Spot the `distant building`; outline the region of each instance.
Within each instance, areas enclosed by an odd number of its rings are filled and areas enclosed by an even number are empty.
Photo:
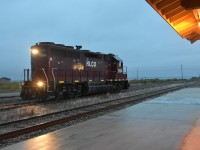
[[[12,80],[11,79],[6,77],[2,77],[1,79],[0,77],[0,83],[8,83]]]

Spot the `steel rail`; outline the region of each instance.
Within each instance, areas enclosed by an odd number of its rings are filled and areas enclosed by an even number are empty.
[[[11,98],[15,98],[15,97],[19,98],[20,96],[15,95],[13,96],[0,96],[0,101],[2,99]]]
[[[12,107],[12,105],[9,105],[4,107],[0,107],[0,112],[5,111],[6,111],[19,108],[29,106],[33,104],[34,103],[27,103],[23,104],[17,104],[15,107],[15,103]]]
[[[52,101],[55,102],[57,102],[53,99],[52,99],[45,101],[38,101],[34,99],[32,100],[23,102],[23,101],[13,100],[9,102],[1,102],[0,100],[0,111],[6,111],[19,108],[24,107],[31,105],[34,105],[42,103],[52,103]],[[122,90],[121,93],[132,91],[133,91],[133,89],[130,89],[126,90]],[[87,96],[82,96],[82,98],[85,98],[93,96],[91,95],[85,95]],[[99,94],[95,94],[95,96],[100,96],[105,94],[106,93],[103,93]],[[75,98],[69,98],[66,100],[71,100]],[[17,102],[18,101],[18,103],[13,103],[13,102]],[[67,99],[63,99],[61,100],[65,100]]]
[[[177,90],[185,87],[189,85],[178,85],[180,86],[172,87],[168,88],[159,90],[155,92],[155,91],[138,95],[136,97],[136,95],[128,97],[117,99],[119,101],[121,101],[125,99],[132,99],[134,100],[129,100],[125,102],[119,102],[119,103],[103,107],[94,109],[90,111],[84,112],[67,117],[51,121],[50,121],[40,124],[28,127],[14,131],[13,131],[6,133],[0,135],[0,141],[9,139],[17,137],[21,135],[27,134],[39,130],[51,127],[57,125],[67,122],[82,118],[88,116],[98,113],[106,111],[124,106],[128,104],[136,104],[141,102],[147,99],[162,95],[163,94]],[[101,105],[107,103],[105,102],[103,103],[95,104],[97,105]],[[112,102],[116,101],[116,100],[112,100]],[[34,118],[29,118],[29,120],[32,119]],[[55,113],[53,113],[50,115],[54,114],[55,116]],[[45,117],[43,116],[38,116],[41,117]],[[46,116],[49,115],[48,113]],[[61,112],[56,112],[59,113]],[[109,102],[111,102],[110,100]],[[73,110],[75,110],[74,108]],[[67,111],[69,111],[68,109]],[[36,116],[35,118],[37,118]],[[1,124],[0,126],[2,126]]]
[[[21,98],[18,96],[7,96],[5,97],[0,97],[0,111],[6,111],[10,109],[14,109],[26,106],[32,104],[47,103],[54,101],[54,99],[52,99],[45,101],[39,101],[35,99],[31,100],[28,101],[28,100],[19,101],[19,99],[13,100],[5,100],[8,98]],[[120,93],[122,93],[132,91],[134,90],[135,91],[142,89],[145,89],[153,87],[161,87],[165,85],[166,87],[166,84],[162,84],[156,85],[158,84],[153,85],[155,84],[151,84],[147,86],[143,85],[138,87],[137,86],[133,88],[133,87],[129,89],[120,91]],[[88,96],[83,96],[84,98],[91,97],[91,95],[86,95]],[[106,93],[101,93],[103,94],[96,94],[96,96],[102,95]],[[72,99],[74,98],[68,98],[68,100]],[[168,83],[167,85],[169,85]],[[1,99],[2,98],[4,99]]]
[[[150,91],[152,92],[140,93],[142,94],[137,94],[130,96],[116,99],[103,102],[101,102],[97,104],[93,104],[85,106],[83,106],[79,107],[66,110],[56,112],[50,113],[43,115],[39,115],[32,117],[19,120],[11,121],[13,122],[8,122],[0,124],[0,127],[7,125],[9,125],[15,123],[19,123],[23,121],[27,121],[35,119],[40,119],[38,118],[46,117],[59,114],[61,113],[73,111],[80,109],[83,109],[87,107],[91,107],[93,106],[106,104],[118,101],[124,100],[130,98],[136,98],[140,96],[145,95],[147,93],[152,93],[156,91]]]

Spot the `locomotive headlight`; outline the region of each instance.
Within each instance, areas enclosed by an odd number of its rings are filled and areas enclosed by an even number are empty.
[[[43,87],[44,85],[45,84],[41,81],[37,82],[37,84],[38,87]]]
[[[37,55],[39,53],[38,49],[32,49],[31,51],[33,55]]]

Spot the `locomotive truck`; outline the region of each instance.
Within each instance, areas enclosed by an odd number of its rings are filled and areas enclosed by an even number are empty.
[[[24,82],[22,85],[21,95],[22,99],[35,99],[33,98],[41,99],[56,98],[56,99],[86,95],[107,92],[112,92],[119,91],[123,89],[127,89],[129,85],[127,78],[127,67],[125,68],[121,59],[117,55],[111,54],[105,54],[98,52],[93,52],[89,50],[81,50],[82,46],[66,46],[62,44],[57,44],[50,42],[39,42],[31,47],[31,69],[24,69]]]

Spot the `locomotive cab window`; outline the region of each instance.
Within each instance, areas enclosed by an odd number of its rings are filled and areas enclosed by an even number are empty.
[[[122,67],[123,69],[123,62],[120,61],[119,63],[119,67]]]

